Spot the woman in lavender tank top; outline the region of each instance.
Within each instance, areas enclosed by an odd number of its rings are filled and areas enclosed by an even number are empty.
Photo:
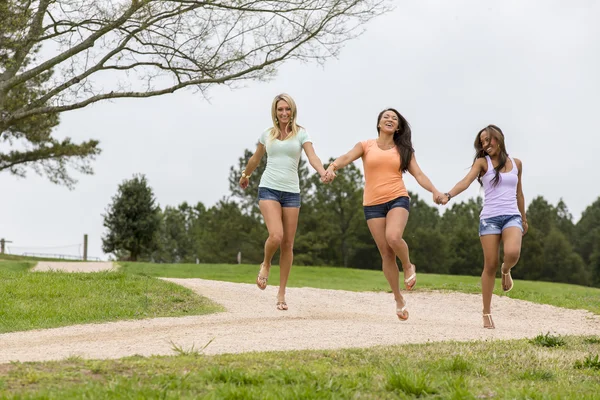
[[[438,201],[444,205],[453,197],[466,190],[476,178],[485,190],[484,204],[480,217],[479,235],[484,255],[484,267],[481,279],[483,304],[483,327],[490,329],[495,328],[491,313],[491,302],[498,265],[500,242],[504,244],[504,261],[501,267],[502,287],[506,293],[514,287],[510,271],[517,263],[520,256],[522,237],[528,230],[522,186],[522,162],[509,156],[506,150],[504,136],[500,128],[494,125],[490,125],[478,132],[474,145],[476,153],[470,172]]]

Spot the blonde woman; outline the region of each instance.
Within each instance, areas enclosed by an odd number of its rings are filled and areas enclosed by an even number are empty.
[[[242,190],[248,186],[250,177],[266,152],[267,156],[267,166],[260,179],[258,195],[259,206],[269,234],[264,247],[264,259],[260,266],[256,282],[261,291],[266,288],[272,259],[276,251],[280,248],[280,283],[276,304],[278,310],[287,310],[288,306],[285,299],[286,287],[293,260],[293,247],[301,203],[298,170],[299,161],[303,149],[307,156],[310,164],[320,175],[323,182],[327,181],[325,177],[326,172],[321,161],[315,153],[311,138],[303,127],[297,124],[297,108],[293,99],[288,94],[279,94],[273,101],[271,109],[273,126],[262,133],[256,150],[243,171],[239,183]]]

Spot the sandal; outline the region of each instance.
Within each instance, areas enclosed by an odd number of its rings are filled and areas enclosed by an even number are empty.
[[[483,327],[486,329],[495,329],[495,326],[491,314],[483,314],[484,322]],[[485,323],[487,322],[487,324]],[[486,320],[487,318],[487,321]]]
[[[406,290],[412,290],[416,284],[416,266],[413,264],[411,264],[411,265],[415,272],[409,276],[409,277],[404,280]],[[412,281],[412,285],[408,283]]]
[[[278,301],[276,305],[278,310],[284,311],[289,309],[288,308],[287,303],[284,301]]]
[[[401,309],[399,308],[396,309],[396,314],[398,318],[402,321],[406,321],[407,320],[409,316],[409,312],[406,310],[407,306],[406,302],[405,300],[404,305]]]
[[[504,292],[509,292],[511,291],[514,285],[511,275],[510,270],[506,273],[503,272],[504,262],[501,267],[502,279],[504,281],[502,285],[502,288]],[[504,282],[508,282],[508,285],[505,285]]]
[[[265,276],[261,276],[261,271],[265,268],[264,263],[261,263],[260,268],[256,281],[257,286],[262,290],[264,290],[267,286],[268,278],[268,274],[265,278]]]

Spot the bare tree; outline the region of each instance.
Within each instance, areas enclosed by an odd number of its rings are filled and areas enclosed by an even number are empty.
[[[32,142],[29,137],[51,139],[50,132],[58,123],[58,114],[108,99],[150,97],[166,94],[190,86],[203,93],[213,84],[234,85],[241,80],[264,80],[273,77],[279,64],[288,59],[322,62],[338,53],[344,43],[360,34],[366,22],[390,9],[391,0],[79,0],[6,0],[0,4],[0,132],[5,142],[16,138]],[[12,156],[0,153],[0,170],[8,168],[15,173],[24,173],[18,161],[26,153],[21,152]],[[97,142],[91,140],[77,157],[82,162],[98,154]],[[66,183],[64,165],[56,180]],[[57,159],[47,153],[45,161]],[[87,164],[79,169],[91,173]]]

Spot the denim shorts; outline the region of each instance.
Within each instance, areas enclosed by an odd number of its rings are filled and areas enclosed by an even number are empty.
[[[264,187],[258,187],[258,200],[271,200],[278,201],[282,207],[296,208],[300,208],[301,204],[301,200],[300,193],[293,193],[282,191],[277,190]]]
[[[402,196],[395,199],[382,204],[367,206],[363,207],[366,220],[374,218],[385,218],[390,210],[394,208],[400,207],[410,211],[410,201],[408,196]]]
[[[522,221],[522,217],[519,215],[502,215],[484,219],[480,219],[479,232],[479,236],[488,235],[500,235],[504,229],[511,227],[518,227],[523,231]]]

